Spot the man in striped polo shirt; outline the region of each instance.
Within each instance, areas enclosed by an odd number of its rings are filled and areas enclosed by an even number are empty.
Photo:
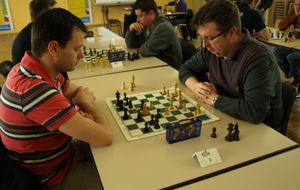
[[[100,110],[94,104],[95,96],[86,88],[77,86],[64,78],[60,73],[73,70],[80,59],[84,57],[82,49],[86,27],[81,20],[65,9],[55,8],[46,11],[37,18],[32,27],[32,51],[27,51],[20,63],[11,70],[4,85],[0,99],[0,134],[1,140],[5,147],[6,153],[11,159],[37,176],[42,186],[48,189],[100,189],[97,172],[91,162],[86,162],[80,157],[79,149],[74,146],[74,139],[88,143],[98,146],[106,146],[112,144],[112,131],[107,120]],[[80,109],[77,109],[72,105],[76,105]]]

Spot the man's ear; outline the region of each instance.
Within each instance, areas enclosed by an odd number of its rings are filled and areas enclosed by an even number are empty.
[[[59,46],[58,42],[53,40],[52,42],[51,40],[48,44],[48,50],[49,52],[52,56],[56,56],[57,55],[59,50]]]

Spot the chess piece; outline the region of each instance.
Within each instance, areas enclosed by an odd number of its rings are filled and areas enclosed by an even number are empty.
[[[173,101],[171,98],[170,103],[169,110],[174,110]]]
[[[129,104],[128,108],[133,108],[132,101],[133,100],[129,100]]]
[[[150,132],[148,125],[147,121],[146,123],[145,121],[145,125],[144,132],[146,133]]]
[[[116,106],[118,107],[120,104],[120,94],[118,90],[115,94],[117,99]]]
[[[154,101],[150,100],[150,104],[149,109],[154,109],[156,107],[153,106],[153,102]]]
[[[167,90],[166,97],[170,97],[169,90],[168,88]]]
[[[165,109],[164,115],[167,116],[170,114],[169,111],[169,106],[166,106]]]
[[[226,141],[231,142],[233,141],[232,133],[233,129],[233,124],[231,123],[227,125],[230,127],[227,128],[228,132],[227,136],[225,138]]]
[[[133,91],[134,90],[133,83],[134,82],[130,82],[129,91]]]
[[[145,102],[143,106],[142,113],[144,115],[148,115],[149,113],[147,106],[147,105]]]
[[[166,87],[163,87],[162,95],[166,95]]]
[[[233,140],[238,141],[240,140],[239,135],[240,131],[239,133],[239,126],[237,122],[234,127],[233,136]]]
[[[160,127],[159,122],[159,118],[156,117],[155,120],[154,129],[159,129]]]
[[[132,87],[135,88],[136,87],[135,82],[135,75],[132,75],[131,77]]]
[[[201,114],[200,105],[201,104],[196,104],[196,109],[197,115],[200,115]]]
[[[160,118],[161,117],[160,113],[160,109],[158,107],[157,112],[157,113],[155,117],[156,118]]]
[[[122,84],[121,89],[124,90],[126,89],[125,82],[122,82]]]
[[[123,100],[120,100],[119,103],[119,108],[122,112],[124,109]]]
[[[127,114],[128,109],[126,108],[123,109],[124,113],[123,119],[125,119],[123,120],[129,119],[128,112]]]
[[[216,127],[214,127],[213,126],[212,131],[211,137],[213,138],[216,138],[217,136],[216,131]]]
[[[149,125],[154,125],[155,123],[154,116],[155,115],[151,114],[151,119],[149,123],[151,124]]]
[[[139,122],[143,121],[143,119],[141,115],[140,109],[139,108],[137,112],[137,116],[136,120]]]
[[[141,105],[140,110],[143,110],[144,102],[146,101],[142,100],[141,101]]]
[[[183,107],[182,110],[183,112],[187,111],[186,107],[186,103],[183,103]]]

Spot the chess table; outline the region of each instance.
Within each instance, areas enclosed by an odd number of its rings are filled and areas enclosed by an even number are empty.
[[[104,113],[108,119],[113,131],[114,139],[112,146],[102,147],[91,146],[91,151],[103,185],[104,189],[142,189],[146,190],[159,189],[172,189],[179,187],[209,178],[213,179],[225,173],[251,164],[255,164],[262,160],[266,160],[275,155],[280,155],[287,151],[295,148],[299,146],[298,144],[263,124],[257,125],[233,118],[223,113],[211,106],[204,104],[202,106],[221,120],[214,122],[203,124],[200,137],[195,138],[171,144],[167,143],[165,134],[161,134],[150,137],[128,142],[106,102],[107,99],[114,97],[118,89],[122,95],[125,91],[129,95],[161,90],[163,86],[171,86],[176,80],[178,83],[178,88],[195,101],[196,101],[191,91],[178,81],[178,72],[170,67],[157,67],[155,68],[131,71],[93,77],[72,80],[75,84],[87,87],[94,92],[96,99],[95,103]],[[223,162],[201,168],[196,158],[192,157],[195,152],[216,148]],[[229,123],[238,123],[240,132],[240,141],[226,142],[225,137],[228,133],[227,128]],[[136,86],[133,91],[128,91],[128,83],[133,74],[135,77],[135,82]],[[211,138],[212,130],[216,126],[217,138]],[[126,89],[122,90],[122,82],[126,83]],[[233,189],[235,184],[231,183]]]

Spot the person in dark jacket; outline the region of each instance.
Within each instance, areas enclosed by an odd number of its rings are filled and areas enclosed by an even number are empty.
[[[281,122],[283,117],[282,86],[280,75],[275,56],[267,45],[251,37],[248,31],[241,28],[241,22],[237,6],[229,0],[212,0],[198,10],[194,18],[193,24],[197,27],[198,33],[202,40],[202,44],[203,48],[194,56],[183,64],[180,68],[179,73],[179,79],[191,90],[198,101],[211,105],[218,109],[235,118],[247,121],[256,124],[263,123],[279,131]],[[209,73],[209,81],[205,81],[202,77],[204,73]]]

